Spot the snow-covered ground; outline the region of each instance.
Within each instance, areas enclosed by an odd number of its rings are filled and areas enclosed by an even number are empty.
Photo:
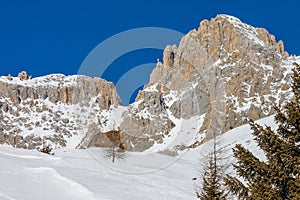
[[[203,159],[212,148],[212,141],[208,141],[196,149],[192,149],[177,157],[170,157],[165,155],[154,153],[128,153],[121,155],[122,159],[116,159],[115,163],[111,163],[111,158],[107,157],[108,151],[101,149],[91,149],[87,150],[71,149],[54,149],[55,155],[53,156],[34,151],[13,148],[6,146],[0,146],[0,200],[20,199],[25,200],[69,199],[76,200],[103,199],[117,200],[121,199],[125,200],[176,199],[196,199],[195,192],[197,182],[192,180],[195,176],[199,180]],[[232,155],[231,149],[236,143],[240,143],[253,150],[255,155],[261,155],[253,140],[249,126],[245,125],[234,129],[224,134],[218,139],[220,142],[220,147],[225,147],[225,157]],[[273,116],[257,121],[261,124],[267,124],[274,128]]]

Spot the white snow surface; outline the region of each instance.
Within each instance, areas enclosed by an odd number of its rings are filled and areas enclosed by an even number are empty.
[[[95,148],[87,150],[73,149],[56,149],[53,156],[45,154],[32,150],[17,149],[7,146],[0,146],[0,200],[54,200],[75,199],[86,200],[117,200],[121,199],[126,200],[142,200],[196,199],[195,191],[198,185],[198,181],[191,180],[195,177],[201,180],[200,175],[205,156],[211,151],[212,145],[212,141],[208,141],[197,148],[184,152],[180,156],[172,157],[152,152],[134,153],[126,153],[123,159],[116,159],[115,163],[112,163],[110,158],[105,156],[105,150]],[[225,148],[225,157],[229,157],[230,161],[234,160],[232,157],[232,152],[231,148],[236,144],[241,144],[250,149],[262,159],[263,155],[252,138],[250,127],[245,125],[234,129],[222,135],[218,139],[220,148]],[[275,129],[274,117],[272,116],[257,121],[258,123],[269,125]]]
[[[43,86],[43,85],[47,86],[51,85],[57,87],[62,83],[63,83],[66,85],[70,85],[76,83],[76,80],[78,76],[74,75],[75,76],[66,76],[62,74],[50,74],[52,75],[43,76],[30,79],[25,81],[21,81],[18,77],[12,77],[12,80],[8,80],[6,76],[0,76],[0,80],[3,82],[9,83],[10,84],[14,84],[26,86],[30,86],[39,85]]]

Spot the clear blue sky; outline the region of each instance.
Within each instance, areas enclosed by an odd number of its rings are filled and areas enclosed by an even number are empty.
[[[213,18],[219,13],[229,14],[238,17],[243,21],[257,27],[264,27],[270,32],[275,35],[277,40],[283,40],[287,51],[292,54],[300,55],[300,20],[299,9],[300,1],[296,0],[273,1],[253,0],[249,1],[229,0],[196,0],[174,1],[164,0],[112,1],[88,0],[83,1],[72,0],[68,1],[64,0],[2,0],[0,4],[0,75],[6,75],[10,73],[15,76],[19,71],[25,70],[34,77],[51,73],[76,74],[81,64],[90,51],[102,41],[115,34],[133,28],[153,26],[173,29],[185,33],[194,28],[198,27],[200,20]],[[114,65],[130,66],[138,64],[156,62],[157,58],[161,57],[161,51],[153,50],[146,50],[141,52],[132,53],[122,57]],[[114,69],[107,73],[105,78],[113,80]]]

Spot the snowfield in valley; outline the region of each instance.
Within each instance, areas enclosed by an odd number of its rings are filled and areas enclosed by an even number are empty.
[[[41,199],[48,200],[56,199],[89,200],[116,200],[120,199],[129,200],[138,200],[142,199],[146,200],[155,199],[165,200],[170,199],[196,199],[195,191],[199,183],[201,169],[207,153],[212,149],[212,141],[208,141],[196,149],[191,149],[176,157],[172,157],[152,152],[136,153],[127,152],[119,159],[112,163],[110,158],[106,156],[106,150],[94,148],[87,150],[73,149],[69,148],[55,149],[53,156],[41,153],[34,150],[28,150],[18,149],[7,146],[0,146],[0,200],[6,200],[20,199],[27,200],[37,200]],[[240,143],[253,151],[255,155],[263,157],[252,138],[251,131],[249,125],[245,125],[234,129],[220,136],[217,141],[221,141],[219,147],[225,147],[224,156],[232,159],[232,148],[236,144]],[[274,123],[273,116],[258,120],[258,123],[270,125],[271,127],[276,128]],[[191,180],[196,177],[198,180]]]

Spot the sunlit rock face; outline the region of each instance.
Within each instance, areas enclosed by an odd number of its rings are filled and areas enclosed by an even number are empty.
[[[173,124],[171,119],[189,119],[196,116],[206,115],[200,129],[193,133],[199,136],[202,140],[211,138],[216,134],[221,134],[231,129],[246,123],[247,119],[258,119],[274,113],[273,106],[280,104],[291,97],[290,87],[291,79],[290,73],[293,66],[292,63],[300,59],[288,55],[284,50],[284,46],[282,41],[277,42],[274,36],[268,33],[265,29],[252,27],[231,16],[219,15],[209,21],[205,20],[201,22],[199,28],[192,30],[183,37],[178,47],[174,45],[166,47],[163,54],[163,62],[158,62],[150,77],[150,81],[140,93],[124,117],[124,122],[120,127],[124,133],[140,134],[138,138],[148,138],[148,143],[145,144],[145,149],[149,147],[149,143],[163,143],[164,139],[170,137],[169,132],[174,127],[166,124]],[[137,140],[137,144],[141,143]]]

